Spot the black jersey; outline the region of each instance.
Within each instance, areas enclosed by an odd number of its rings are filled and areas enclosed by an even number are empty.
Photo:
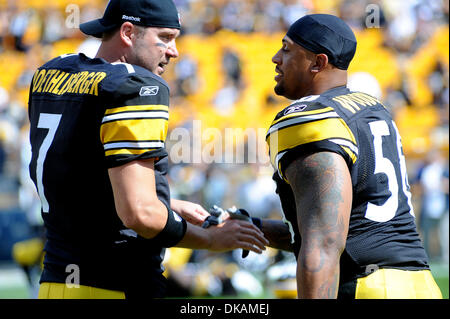
[[[428,269],[428,261],[417,232],[407,177],[405,159],[403,154],[399,132],[388,111],[378,100],[371,96],[360,92],[352,92],[345,87],[337,87],[326,92],[321,95],[309,96],[296,101],[276,115],[267,135],[271,161],[276,170],[274,176],[286,221],[290,228],[296,255],[298,255],[301,243],[298,227],[294,195],[284,175],[286,167],[300,155],[321,151],[329,151],[341,154],[346,161],[351,175],[353,191],[353,199],[347,240],[345,250],[341,257],[341,283],[363,276],[377,268],[386,267],[412,269]]]
[[[29,168],[31,177],[36,185],[42,204],[42,214],[47,232],[46,253],[41,281],[65,282],[73,265],[79,268],[80,284],[103,288],[126,291],[134,285],[142,285],[149,293],[163,281],[161,265],[164,249],[124,227],[115,210],[113,194],[107,169],[138,159],[155,158],[155,174],[158,198],[170,208],[170,195],[166,174],[168,161],[165,143],[168,125],[169,88],[165,81],[144,68],[124,63],[109,63],[99,58],[91,59],[82,54],[69,54],[53,59],[38,69],[33,78],[30,90],[29,111],[32,158]]]

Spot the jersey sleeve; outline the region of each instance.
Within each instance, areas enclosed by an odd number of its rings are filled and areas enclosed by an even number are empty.
[[[356,140],[351,130],[347,124],[332,107],[325,106],[321,104],[313,104],[291,105],[279,114],[272,123],[266,136],[266,141],[269,147],[269,152],[271,163],[280,176],[287,182],[284,172],[290,163],[300,156],[321,151],[328,151],[337,153],[343,156],[349,166],[353,164],[356,160],[358,155],[358,149]]]
[[[152,78],[134,76],[129,78],[112,93],[111,105],[106,107],[100,129],[100,137],[108,167],[115,167],[137,159],[162,158],[168,155],[164,145],[168,129],[169,109],[169,90],[165,85]]]

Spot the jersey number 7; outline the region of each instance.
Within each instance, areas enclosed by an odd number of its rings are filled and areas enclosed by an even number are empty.
[[[44,163],[49,149],[52,143],[59,125],[62,115],[60,114],[41,113],[39,117],[37,128],[48,129],[48,132],[42,143],[43,144],[40,146],[37,160],[36,169],[37,190],[42,204],[42,209],[44,213],[49,213],[49,205],[45,195],[43,181],[43,173]]]

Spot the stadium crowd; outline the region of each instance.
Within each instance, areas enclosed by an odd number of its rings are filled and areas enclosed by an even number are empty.
[[[169,82],[172,94],[168,140],[168,148],[172,162],[169,176],[173,196],[201,203],[207,208],[215,204],[225,207],[244,207],[258,217],[280,216],[280,209],[271,179],[272,169],[265,154],[264,135],[278,109],[290,102],[273,94],[274,65],[270,61],[281,44],[280,39],[292,22],[307,13],[331,13],[341,17],[353,28],[358,40],[358,50],[349,71],[349,84],[352,88],[372,94],[383,100],[391,110],[402,135],[417,222],[430,258],[448,263],[448,159],[449,63],[449,2],[445,0],[233,0],[174,0],[180,12],[183,30],[178,42],[179,58],[173,61],[163,77]],[[28,133],[27,104],[29,84],[36,68],[51,57],[70,52],[82,52],[93,57],[99,44],[97,40],[85,38],[78,29],[79,23],[101,16],[106,0],[55,0],[50,3],[40,0],[0,0],[0,154],[0,212],[16,204],[26,213],[30,224],[39,225],[39,204],[28,176]],[[233,259],[232,255],[223,258],[223,262],[231,267],[220,267],[217,257],[208,262],[209,276],[214,273],[215,282],[191,275],[201,268],[200,264],[184,270],[188,275],[177,281],[177,287],[198,287],[190,294],[216,294],[219,285],[223,294],[233,275],[249,276],[239,272],[239,267],[262,271],[281,257],[269,251],[270,258],[263,261],[251,258],[247,261]],[[197,260],[210,260],[201,254],[173,250],[172,256],[179,253],[185,257],[173,258],[168,267],[173,275],[197,255]],[[231,132],[231,156],[223,138],[227,129]],[[234,276],[235,289],[245,289]],[[201,145],[197,151],[194,146],[199,140]]]

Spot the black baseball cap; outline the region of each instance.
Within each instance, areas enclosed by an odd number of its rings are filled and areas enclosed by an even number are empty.
[[[323,53],[327,55],[330,63],[340,69],[346,70],[354,56],[356,51],[357,42],[354,34],[350,27],[341,19],[333,15],[325,14],[310,14],[299,19],[291,25],[286,35],[297,44],[312,52],[318,54]]]
[[[84,33],[96,37],[101,38],[103,33],[111,31],[118,27],[123,23],[127,21],[139,26],[152,27],[174,28],[181,29],[180,17],[176,7],[172,0],[110,0],[106,8],[102,18],[80,24],[80,30]]]

